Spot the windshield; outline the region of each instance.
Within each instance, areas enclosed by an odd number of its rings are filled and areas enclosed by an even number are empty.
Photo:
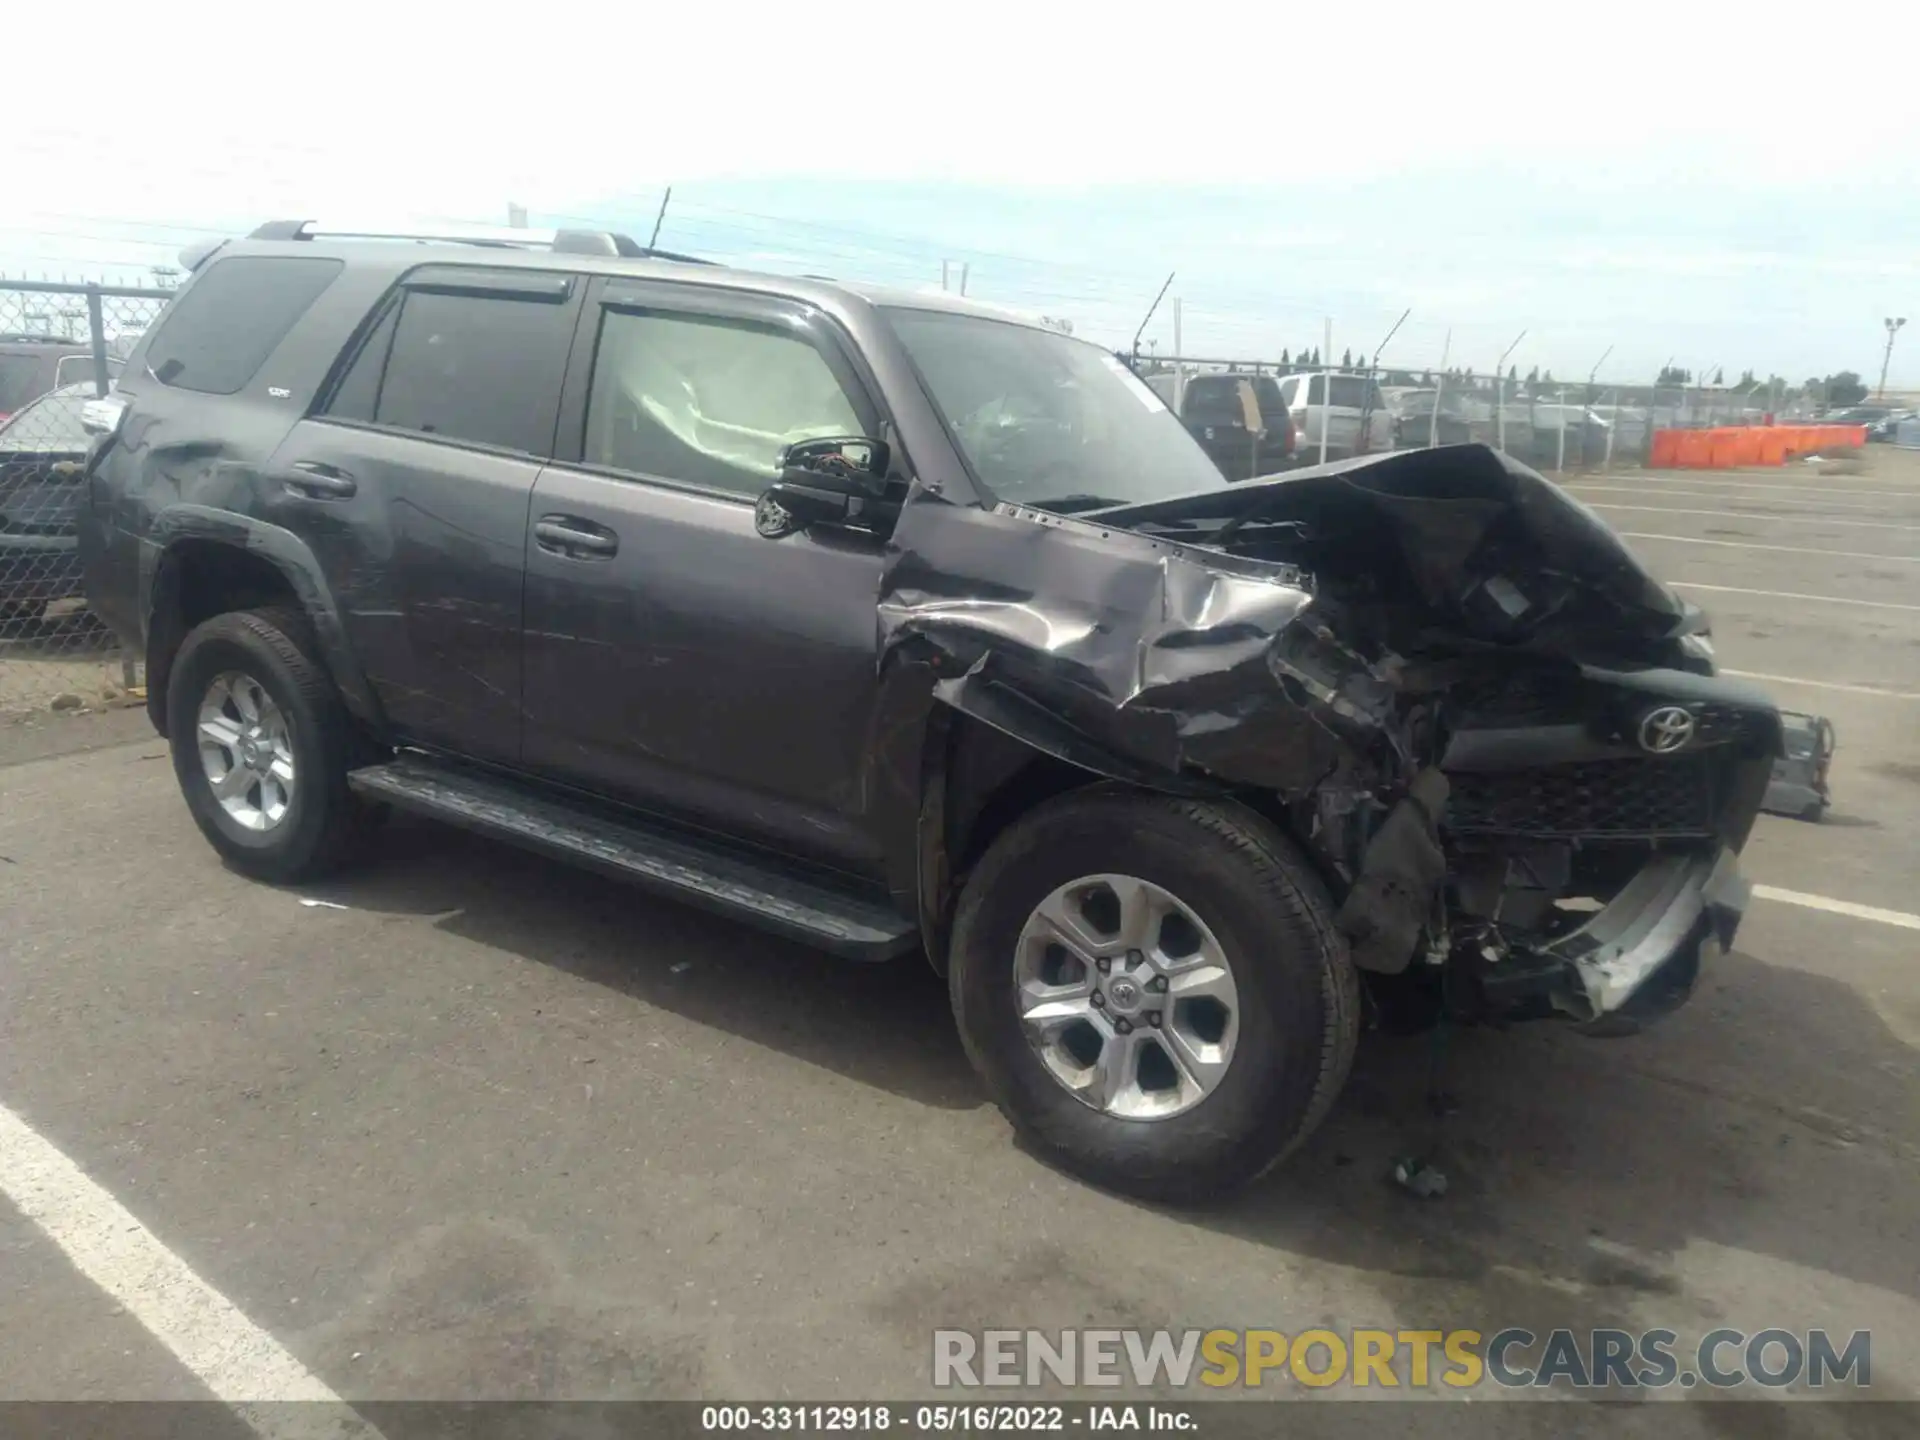
[[[1089,509],[1100,503],[1137,503],[1225,487],[1225,479],[1154,392],[1117,359],[1088,343],[1048,331],[978,316],[890,307],[884,312],[911,357],[971,469],[996,499],[1042,507]]]

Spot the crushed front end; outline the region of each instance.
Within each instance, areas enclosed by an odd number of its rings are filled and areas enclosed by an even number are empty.
[[[903,519],[880,608],[887,655],[918,654],[936,674],[935,698],[1072,764],[1136,784],[1231,794],[1274,815],[1315,854],[1340,903],[1338,921],[1384,1019],[1565,1017],[1601,1033],[1633,1028],[1686,999],[1703,961],[1731,943],[1749,894],[1736,865],[1781,748],[1780,716],[1765,694],[1715,674],[1702,615],[1652,578],[1600,518],[1534,472],[1478,445],[1361,459],[1186,497],[1065,518],[1008,505],[984,514],[928,505]]]
[[[1625,671],[1583,665],[1556,672],[1522,672],[1483,693],[1454,696],[1440,766],[1450,786],[1439,834],[1447,856],[1448,958],[1463,1001],[1482,1013],[1518,1017],[1552,1012],[1615,1029],[1657,1017],[1687,999],[1702,962],[1731,944],[1749,895],[1736,863],[1764,794],[1778,742],[1778,719],[1766,697],[1733,682],[1665,668]]]
[[[1356,762],[1290,803],[1296,833],[1307,835],[1346,889],[1339,917],[1354,958],[1387,1008],[1407,1017],[1568,1018],[1602,1034],[1634,1029],[1688,999],[1702,963],[1732,943],[1750,892],[1737,867],[1782,744],[1780,715],[1764,692],[1715,674],[1703,616],[1652,579],[1600,519],[1536,473],[1476,445],[1325,468],[1275,483],[1212,532],[1232,550],[1290,562],[1313,573],[1314,607],[1269,654],[1282,685],[1347,735]],[[1142,522],[1154,533],[1180,533],[1175,507],[1161,507]]]

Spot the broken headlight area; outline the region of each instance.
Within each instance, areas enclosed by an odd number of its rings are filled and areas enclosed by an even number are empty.
[[[1781,741],[1779,715],[1765,695],[1712,673],[1703,616],[1652,578],[1599,517],[1539,476],[1479,446],[1366,459],[1174,499],[1065,517],[1006,505],[985,512],[927,502],[906,507],[881,592],[883,664],[920,657],[936,671],[935,699],[1083,769],[1144,785],[1232,794],[1283,818],[1328,876],[1353,961],[1385,1000],[1484,1018],[1560,1015],[1590,1025],[1646,1018],[1685,997],[1703,955],[1730,942],[1745,899],[1733,858],[1748,836]]]

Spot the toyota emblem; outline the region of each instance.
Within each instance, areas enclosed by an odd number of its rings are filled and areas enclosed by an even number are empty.
[[[1638,742],[1642,749],[1651,754],[1671,754],[1684,748],[1693,738],[1696,726],[1695,716],[1683,706],[1670,705],[1653,709],[1644,716],[1639,725]]]

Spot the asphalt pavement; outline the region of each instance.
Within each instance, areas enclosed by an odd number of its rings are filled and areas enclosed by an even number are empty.
[[[1920,455],[1874,453],[1865,474],[1613,475],[1574,483],[1654,566],[1712,612],[1722,663],[1836,723],[1835,807],[1822,825],[1763,816],[1745,862],[1763,895],[1692,1005],[1644,1037],[1590,1041],[1549,1025],[1363,1042],[1350,1089],[1319,1136],[1268,1182],[1210,1211],[1170,1212],[1093,1192],[1021,1150],[968,1071],[938,982],[920,963],[857,967],[450,830],[400,819],[353,875],[299,892],[253,884],[221,868],[184,813],[162,745],[126,713],[65,718],[66,732],[0,726],[0,1104],[86,1180],[44,1182],[72,1210],[84,1182],[147,1250],[87,1251],[73,1231],[0,1200],[0,1399],[187,1399],[232,1392],[232,1375],[303,1375],[346,1400],[627,1397],[812,1399],[927,1396],[935,1328],[1388,1327],[1872,1330],[1874,1396],[1920,1396],[1920,928],[1920,749]],[[1739,1410],[1687,1402],[1660,1409],[1662,1434],[1910,1434],[1912,1411],[1868,1404]],[[1452,1404],[1391,1412],[1408,1432],[1531,1433],[1535,1412]],[[1394,1157],[1432,1142],[1452,1183],[1445,1197],[1420,1202],[1385,1180]],[[1643,1415],[1584,1407],[1554,1421],[1556,1432],[1643,1427]],[[249,1358],[179,1341],[224,1325],[247,1326]],[[1436,1063],[1459,1109],[1435,1123],[1422,1101]],[[202,1328],[157,1337],[141,1319],[158,1302]],[[188,1294],[147,1266],[157,1253],[205,1288]],[[1288,1428],[1314,1434],[1317,1408],[1288,1412]]]

